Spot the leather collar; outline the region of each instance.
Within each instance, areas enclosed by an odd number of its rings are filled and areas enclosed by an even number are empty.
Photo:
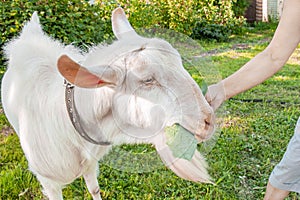
[[[89,142],[98,145],[103,145],[108,146],[106,145],[111,145],[111,142],[105,141],[97,141],[90,137],[84,129],[81,123],[81,120],[76,107],[75,105],[74,96],[74,88],[75,86],[65,81],[66,88],[65,89],[65,100],[68,114],[73,126],[80,136]]]

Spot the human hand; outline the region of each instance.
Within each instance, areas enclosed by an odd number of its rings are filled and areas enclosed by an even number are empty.
[[[220,106],[226,99],[225,91],[222,83],[220,81],[219,83],[211,85],[208,88],[208,90],[205,96],[206,99],[213,109],[214,111],[218,108],[220,107]]]

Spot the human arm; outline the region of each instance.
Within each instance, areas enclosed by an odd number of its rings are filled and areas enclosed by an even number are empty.
[[[213,108],[216,109],[226,100],[233,96],[251,88],[261,83],[273,75],[282,68],[282,67],[287,61],[297,46],[300,40],[300,0],[286,0],[284,6],[283,12],[278,26],[270,43],[266,49],[257,55],[237,71],[228,77],[216,84],[209,86],[206,98]]]

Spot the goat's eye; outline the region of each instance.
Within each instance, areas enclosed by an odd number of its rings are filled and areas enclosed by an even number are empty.
[[[143,82],[145,85],[148,85],[153,83],[155,79],[152,77],[151,77],[144,79]]]

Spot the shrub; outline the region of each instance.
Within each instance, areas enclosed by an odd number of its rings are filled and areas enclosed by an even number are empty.
[[[217,1],[211,1],[207,0],[202,3],[199,8],[201,14],[199,19],[196,23],[192,31],[191,37],[195,39],[211,39],[219,41],[223,41],[227,40],[231,33],[238,33],[242,32],[242,26],[245,25],[245,21],[244,17],[236,17],[233,10],[233,1],[225,1],[221,0]]]
[[[110,22],[102,18],[104,11],[101,10],[94,6],[91,6],[86,2],[79,0],[71,0],[73,1],[65,0],[58,1],[48,0],[14,0],[12,1],[1,1],[0,3],[3,13],[0,17],[0,21],[4,24],[0,26],[1,36],[0,44],[1,46],[1,54],[3,56],[2,48],[5,43],[17,35],[20,31],[23,25],[22,23],[29,20],[31,15],[34,11],[38,11],[44,31],[53,37],[60,40],[66,44],[73,43],[78,46],[82,46],[86,44],[91,44],[94,42],[100,42],[109,37],[111,32]],[[1,57],[0,65],[2,66],[4,61],[2,56]]]
[[[204,20],[199,22],[198,21],[193,31],[193,32],[191,36],[194,39],[208,39],[220,41],[224,41],[227,40],[231,32],[231,30],[225,26],[221,24],[211,24]]]
[[[233,0],[233,4],[232,8],[235,15],[236,16],[244,16],[245,12],[250,4],[250,0]]]
[[[244,22],[244,18],[236,18],[233,10],[233,3],[236,2],[234,5],[238,5],[239,0],[201,0],[197,1],[191,0],[121,0],[117,1],[109,0],[104,1],[96,0],[96,5],[89,5],[86,0],[63,0],[59,1],[49,0],[11,0],[13,1],[1,0],[0,5],[3,12],[0,16],[1,26],[0,25],[1,36],[0,40],[1,54],[0,66],[3,66],[3,56],[2,48],[4,44],[18,34],[23,26],[23,22],[28,20],[34,11],[38,11],[44,30],[53,37],[60,40],[66,44],[73,43],[78,46],[91,45],[93,42],[98,43],[112,36],[110,17],[112,10],[120,4],[125,10],[133,26],[139,28],[149,28],[157,27],[174,30],[187,35],[192,35],[194,39],[210,38],[218,40],[226,40],[231,32],[235,32],[239,31],[239,26]]]
[[[132,1],[124,0],[119,0],[118,3],[125,11],[128,16],[131,23],[134,27],[143,28],[148,28],[159,27],[168,29],[172,29],[178,32],[189,34],[191,31],[194,24],[194,20],[193,15],[194,11],[193,8],[195,4],[193,0],[188,0],[184,1],[180,0],[150,0],[152,1],[144,0],[130,0]],[[107,5],[111,1],[101,1],[96,1],[96,5],[102,9],[112,11],[107,9]]]
[[[242,25],[245,21],[243,17],[236,18],[233,9],[233,5],[238,5],[233,3],[238,0],[230,0],[226,1],[222,0],[201,0],[197,1],[191,0],[130,0],[132,1],[124,0],[119,0],[118,3],[125,9],[130,21],[134,27],[147,28],[158,27],[175,30],[175,31],[189,35],[193,34],[193,30],[198,22],[210,24],[213,24],[212,27],[226,26],[227,29],[234,28],[233,32],[237,31],[239,26],[235,25]],[[103,9],[106,9],[106,2],[99,0],[95,2]],[[213,27],[211,31],[214,31]]]

